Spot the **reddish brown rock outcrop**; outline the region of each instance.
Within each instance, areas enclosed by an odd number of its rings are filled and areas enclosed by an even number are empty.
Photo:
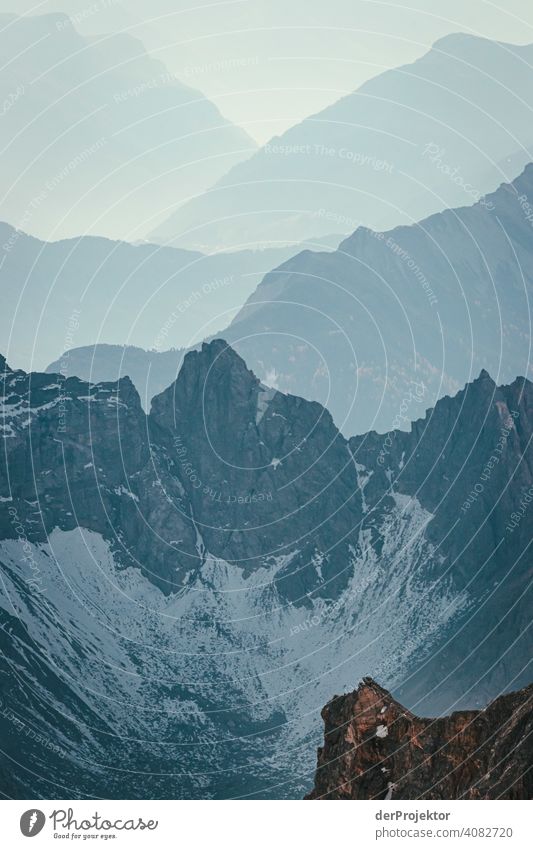
[[[395,701],[391,695],[370,678],[365,678],[356,691],[343,696],[335,696],[322,711],[325,727],[325,746],[319,748],[314,790],[305,798],[316,799],[528,799],[533,797],[533,685],[498,698],[482,711],[462,711],[437,719],[421,719]]]

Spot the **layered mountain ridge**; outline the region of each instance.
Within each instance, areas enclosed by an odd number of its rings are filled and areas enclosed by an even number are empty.
[[[359,228],[334,251],[303,251],[268,273],[222,335],[265,383],[328,406],[337,427],[348,437],[374,430],[385,434],[396,428],[408,429],[412,421],[446,394],[454,394],[485,368],[499,382],[510,382],[520,373],[530,378],[531,269],[533,262],[533,165],[528,165],[520,176],[474,205],[441,212],[412,226],[402,226],[384,233]],[[170,369],[178,370],[184,352],[144,353],[118,347],[104,350],[98,347],[70,351],[69,374],[110,379],[126,373],[144,375],[149,366],[152,381],[161,387]],[[143,372],[136,363],[142,358]]]
[[[386,71],[264,145],[249,158],[234,167],[206,192],[189,200],[152,233],[154,241],[211,250],[243,243],[262,243],[265,238],[296,242],[334,230],[349,233],[360,225],[381,231],[413,222],[444,209],[473,203],[505,181],[511,181],[532,157],[530,128],[532,45],[503,44],[460,32],[438,40],[426,54],[409,65]],[[509,172],[507,160],[510,156],[514,171]]]
[[[278,388],[327,404],[338,427],[347,435],[375,430],[385,433],[397,427],[408,428],[423,408],[434,405],[441,396],[454,393],[484,368],[499,382],[511,382],[517,374],[531,375],[530,356],[531,282],[528,270],[533,262],[533,165],[528,165],[520,176],[473,206],[447,210],[411,226],[402,226],[384,233],[359,228],[331,254],[302,252],[265,277],[224,335],[262,379],[273,374]]]
[[[0,243],[4,250],[0,273],[4,307],[0,319],[0,336],[6,346],[5,351],[12,365],[27,370],[43,370],[59,356],[55,369],[71,376],[85,377],[69,349],[89,345],[96,348],[96,356],[87,364],[89,381],[114,380],[126,372],[131,377],[148,409],[152,398],[177,378],[179,354],[167,350],[187,348],[227,325],[243,305],[267,272],[290,257],[294,251],[273,246],[260,251],[243,250],[230,254],[209,255],[151,244],[134,244],[91,236],[46,243],[0,222]],[[100,367],[100,359],[108,352],[104,345],[123,342],[129,347],[126,357],[122,349],[117,362]],[[165,363],[162,368],[149,368],[150,354],[140,348],[150,350],[152,361]]]
[[[0,15],[0,55],[4,68],[0,90],[3,108],[3,145],[2,218],[17,228],[47,239],[70,237],[88,233],[132,240],[144,237],[174,205],[208,187],[232,166],[257,148],[245,131],[231,124],[203,94],[180,81],[163,63],[151,57],[137,38],[123,33],[84,39],[66,14],[25,15]]]

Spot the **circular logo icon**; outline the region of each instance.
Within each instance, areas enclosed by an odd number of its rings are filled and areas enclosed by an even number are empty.
[[[22,814],[20,821],[20,829],[23,835],[27,837],[33,837],[40,833],[44,826],[46,821],[45,813],[37,809],[31,809]]]

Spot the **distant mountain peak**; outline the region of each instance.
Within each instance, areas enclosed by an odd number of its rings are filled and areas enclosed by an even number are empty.
[[[81,233],[131,240],[144,237],[143,221],[156,223],[171,204],[179,204],[207,189],[228,170],[256,149],[256,144],[246,132],[223,117],[217,106],[198,90],[183,82],[160,61],[147,52],[141,40],[125,31],[98,36],[84,36],[77,30],[77,15],[52,14],[2,17],[0,53],[8,74],[4,81],[4,98],[18,91],[17,109],[7,109],[2,123],[6,147],[5,172],[16,172],[27,164],[27,179],[4,205],[3,216],[18,228],[25,220],[25,210],[48,179],[55,188],[44,193],[43,201],[31,209],[31,232],[42,238],[75,238]],[[24,115],[41,115],[38,134],[20,133],[19,122],[25,123]],[[76,180],[61,179],[66,164],[76,172]],[[124,169],[124,150],[128,150],[128,167]],[[46,165],[42,160],[41,151],[47,150]],[[76,203],[84,195],[84,204]]]
[[[245,366],[244,362],[224,339],[220,338],[216,338],[208,342],[202,342],[201,355],[208,355],[209,357],[218,356],[225,353],[240,360]]]
[[[380,232],[420,220],[444,209],[470,206],[505,179],[513,178],[529,158],[526,148],[532,137],[524,107],[531,103],[531,74],[533,45],[515,46],[465,33],[452,33],[439,40],[416,60],[381,73],[268,142],[253,155],[241,161],[206,192],[187,201],[156,229],[152,238],[192,247],[199,245],[212,249],[244,242],[258,246],[271,238],[296,243],[330,232],[351,233],[360,222]],[[512,154],[513,164],[502,171],[501,163]],[[327,199],[322,186],[328,185]],[[283,190],[290,183],[290,194]]]
[[[496,385],[494,381],[487,370],[484,368],[482,368],[478,377],[475,382],[489,382],[494,385]]]
[[[486,44],[491,45],[495,43],[500,43],[476,34],[458,31],[456,32],[449,33],[437,39],[432,45],[432,49],[438,49],[454,47],[459,47],[463,48],[466,46],[470,47],[473,44]]]

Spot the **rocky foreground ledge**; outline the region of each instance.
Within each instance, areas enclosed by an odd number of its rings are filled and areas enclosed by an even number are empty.
[[[319,749],[315,786],[306,799],[432,799],[532,799],[533,793],[533,684],[519,691],[500,696],[482,711],[461,711],[436,719],[419,718],[395,701],[391,694],[370,678],[365,678],[356,690],[346,695],[334,697],[322,711],[325,727],[325,744]]]

